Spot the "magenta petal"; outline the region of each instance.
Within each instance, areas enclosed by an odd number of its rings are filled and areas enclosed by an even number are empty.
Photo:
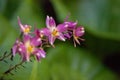
[[[40,37],[40,30],[35,28],[34,32],[35,36]]]
[[[50,34],[50,30],[48,28],[44,28],[40,30],[40,33],[46,36],[49,36]]]
[[[43,49],[39,49],[34,52],[36,53],[34,53],[38,61],[40,61],[41,58],[45,58],[46,53]]]
[[[14,57],[17,52],[17,45],[14,45],[12,49],[12,53]]]
[[[40,53],[36,53],[36,57],[39,62],[41,58],[41,57]]]
[[[12,48],[12,53],[14,57],[15,55],[18,51],[19,40],[16,40],[16,41]]]
[[[37,46],[41,45],[42,41],[40,37],[36,37],[36,36],[32,38],[31,39],[31,44],[35,46]]]
[[[85,31],[84,32],[84,27],[77,27],[75,30],[75,36],[83,36]]]
[[[64,32],[67,31],[68,25],[66,24],[60,24],[57,26],[57,30],[60,32]]]
[[[18,51],[21,56],[22,53],[26,53],[26,49],[24,44],[21,42],[20,42],[18,47]]]
[[[64,37],[70,39],[71,37],[72,36],[68,33],[66,33],[65,32]]]
[[[77,23],[78,22],[64,22],[64,24],[68,25],[68,28],[72,30],[73,29],[76,27]]]
[[[47,16],[46,20],[46,24],[48,28],[53,27],[57,26],[56,25],[55,20],[51,17]]]
[[[23,35],[23,42],[30,41],[32,37],[30,36],[32,35]]]
[[[41,55],[42,58],[45,58],[46,54],[46,52],[42,49],[39,50],[39,51]]]
[[[26,53],[23,53],[22,58],[23,61],[28,61],[28,63],[30,59],[30,55]]]
[[[28,61],[28,63],[30,59],[30,55],[28,54],[26,54],[25,57],[26,57],[26,61]]]
[[[65,38],[63,34],[61,33],[59,33],[58,39],[63,40],[61,41],[65,41]]]
[[[18,19],[18,25],[20,26],[21,32],[24,32],[24,28],[25,30],[24,25],[22,25],[22,24],[19,17],[17,17]]]
[[[57,37],[53,37],[51,34],[49,37],[49,41],[52,46],[54,42],[56,38]]]

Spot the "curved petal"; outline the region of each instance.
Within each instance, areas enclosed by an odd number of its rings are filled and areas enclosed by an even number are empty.
[[[37,46],[41,45],[42,41],[40,37],[35,36],[35,38],[34,36],[31,40],[31,44],[35,46]]]
[[[17,52],[17,45],[14,45],[12,49],[12,53],[14,57]]]
[[[54,37],[51,35],[47,38],[49,38],[49,41],[52,46],[55,41],[56,37]]]
[[[61,41],[65,41],[65,38],[63,34],[61,33],[59,33],[58,39],[63,40]]]
[[[21,55],[23,53],[27,53],[25,46],[23,43],[20,43],[18,49],[19,54]]]
[[[42,49],[39,50],[39,51],[42,58],[45,58],[46,56],[46,52]]]
[[[68,33],[65,33],[64,36],[67,40],[68,37],[69,40],[72,36]]]
[[[37,61],[40,61],[41,57],[40,53],[36,53],[36,55],[35,55],[37,59]]]
[[[77,26],[77,22],[64,22],[64,24],[68,25],[68,29],[72,30],[73,29]]]
[[[56,26],[55,20],[51,17],[47,16],[46,20],[46,24],[47,28],[54,27]]]
[[[40,30],[35,28],[33,34],[34,32],[35,36],[40,37]]]
[[[25,28],[24,29],[24,24],[23,26],[20,20],[19,16],[17,17],[18,19],[18,25],[20,26],[21,32],[24,32]]]
[[[28,61],[29,63],[30,59],[30,54],[27,53],[23,53],[22,58],[23,61]]]
[[[32,39],[31,35],[23,35],[23,42],[25,43],[27,41],[31,41],[31,37]]]
[[[46,54],[46,52],[42,49],[37,49],[34,53],[34,54],[36,57],[39,62],[41,58],[45,58]]]
[[[64,32],[67,31],[68,25],[66,24],[60,24],[57,26],[57,30],[60,32]]]
[[[49,29],[48,28],[44,28],[40,30],[40,32],[42,35],[49,36],[51,34]]]
[[[19,40],[17,39],[15,43],[12,48],[12,53],[14,57],[15,55],[18,51]]]
[[[77,37],[82,36],[83,36],[85,32],[84,29],[84,27],[80,26],[81,27],[77,27],[75,30],[75,36],[79,36]]]

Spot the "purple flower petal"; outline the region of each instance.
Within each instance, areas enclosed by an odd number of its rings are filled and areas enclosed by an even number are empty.
[[[84,32],[84,27],[80,27],[82,26],[78,27],[75,29],[75,36],[79,36],[77,37],[82,36],[83,36],[85,31]]]
[[[31,35],[23,35],[23,42],[30,41],[32,37]]]
[[[60,24],[57,26],[57,30],[60,32],[64,32],[67,31],[68,25],[66,24]]]
[[[18,24],[20,27],[21,32],[23,32],[26,36],[29,32],[30,33],[31,26],[29,25],[23,25],[21,22],[19,16],[18,19]]]
[[[19,54],[21,55],[21,53],[26,53],[27,52],[24,44],[22,43],[20,43],[18,49]]]
[[[39,62],[41,58],[45,58],[46,54],[46,52],[42,49],[37,49],[34,54]]]
[[[41,55],[42,58],[45,58],[46,56],[46,52],[42,49],[39,50],[39,51]]]
[[[51,32],[50,31],[48,28],[44,28],[40,30],[40,32],[42,35],[49,36]]]
[[[69,40],[72,36],[68,33],[65,33],[64,36],[67,40],[68,37]]]
[[[55,41],[56,37],[55,37],[51,35],[52,36],[48,36],[50,44],[51,44],[52,46]]]
[[[61,33],[59,33],[58,39],[63,40],[61,41],[65,41],[65,38],[63,34]]]
[[[35,28],[34,32],[35,36],[40,37],[40,30]]]
[[[25,29],[23,24],[22,26],[22,24],[19,17],[17,17],[18,19],[18,24],[20,27],[22,33]]]
[[[40,53],[36,53],[37,62],[38,61],[40,61],[41,57]]]
[[[42,41],[40,37],[36,37],[36,36],[31,39],[31,44],[35,46],[38,46],[42,44]]]
[[[47,28],[54,27],[56,26],[55,20],[51,17],[47,16],[46,21]]]
[[[64,22],[64,24],[68,25],[68,29],[72,30],[77,26],[77,22]]]
[[[30,58],[30,54],[23,53],[22,58],[23,61],[25,61],[29,62]]]
[[[18,50],[18,46],[19,42],[17,39],[16,41],[12,48],[12,53],[14,57],[15,55],[16,54]]]

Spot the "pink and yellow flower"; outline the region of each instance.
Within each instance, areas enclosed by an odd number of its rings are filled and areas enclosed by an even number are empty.
[[[19,17],[18,18],[18,24],[22,33],[25,35],[29,34],[31,29],[31,26],[26,24],[24,25],[22,24]]]
[[[63,24],[56,26],[55,20],[51,17],[47,16],[46,21],[46,23],[47,29],[44,31],[49,33],[45,35],[49,36],[48,37],[50,44],[53,45],[54,43],[56,38],[61,40],[64,41],[65,41],[65,36],[64,38],[63,32],[64,32],[66,28],[64,27],[67,25],[61,25]]]
[[[15,55],[15,53],[19,53],[21,56],[23,61],[29,61],[30,60],[30,56],[36,56],[36,57],[38,61],[42,58],[45,58],[46,53],[45,52],[43,49],[38,47],[40,44],[41,46],[41,43],[39,39],[40,38],[35,38],[28,35],[23,37],[23,41],[19,42],[21,41],[16,40],[16,43],[14,45],[12,49],[14,57]]]

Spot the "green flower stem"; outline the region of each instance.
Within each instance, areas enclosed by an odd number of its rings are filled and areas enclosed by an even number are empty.
[[[7,52],[5,52],[3,56],[4,57],[0,57],[0,61],[2,61],[8,57],[11,56],[12,52],[11,51],[8,55]],[[6,56],[6,54],[7,54],[7,55]]]
[[[23,64],[25,62],[23,61],[19,63],[14,66],[10,67],[8,70],[3,73],[3,75],[10,74],[8,73],[12,74],[11,71],[15,69],[19,66]]]

